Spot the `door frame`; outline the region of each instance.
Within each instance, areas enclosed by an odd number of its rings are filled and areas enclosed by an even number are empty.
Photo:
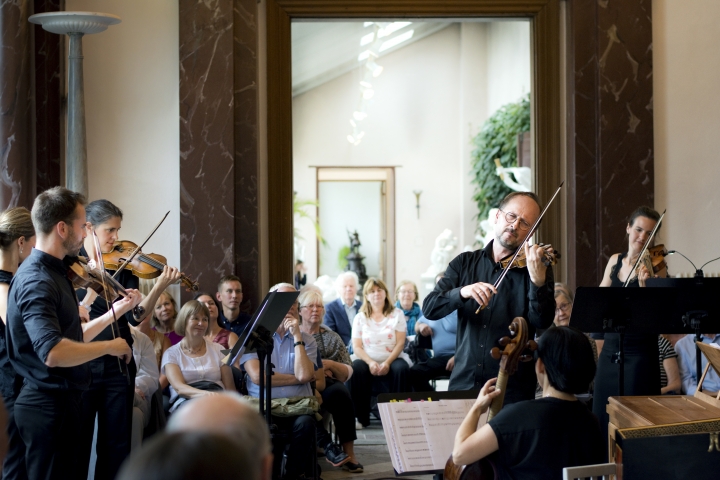
[[[267,71],[266,110],[267,160],[268,200],[268,272],[270,284],[289,281],[293,274],[293,221],[292,198],[293,190],[292,127],[291,34],[291,20],[353,19],[446,18],[510,17],[527,18],[531,20],[532,101],[532,133],[535,164],[543,167],[535,169],[535,191],[543,201],[549,199],[565,175],[562,163],[562,92],[559,0],[291,0],[265,0]],[[556,202],[548,211],[539,232],[540,239],[561,249],[563,245],[561,210],[560,202]]]

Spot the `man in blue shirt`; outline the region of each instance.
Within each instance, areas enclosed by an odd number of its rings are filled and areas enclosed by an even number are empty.
[[[696,367],[696,358],[695,334],[689,334],[679,340],[675,345],[675,350],[678,356],[683,392],[687,395],[694,395],[697,388],[698,381]],[[711,367],[708,372],[703,383],[703,392],[715,396],[720,389],[720,378],[715,370]],[[702,342],[706,344],[711,344],[720,345],[720,334],[702,334]],[[706,368],[708,361],[706,357],[702,354],[702,371]]]
[[[245,313],[240,313],[240,306],[243,299],[242,287],[239,277],[232,275],[226,275],[219,280],[216,296],[217,301],[221,304],[218,316],[218,323],[224,328],[240,336],[250,320],[251,316]]]
[[[315,368],[317,361],[317,345],[313,336],[300,331],[299,322],[298,306],[296,301],[273,335],[274,346],[271,356],[273,367],[271,398],[287,398],[297,396],[313,397],[314,393],[311,384],[315,377]],[[294,417],[273,417],[273,421],[281,430],[292,432],[286,467],[287,478],[302,478],[312,472],[312,464],[315,460],[315,419],[307,414]],[[256,352],[241,356],[239,363],[248,374],[247,388],[250,396],[259,397],[260,371],[259,361]],[[271,288],[270,291],[287,292],[297,291],[291,284],[281,283]],[[275,459],[282,459],[282,452],[275,451]]]

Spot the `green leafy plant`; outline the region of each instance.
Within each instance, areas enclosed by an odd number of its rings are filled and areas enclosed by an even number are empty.
[[[517,134],[530,130],[530,107],[529,94],[518,102],[505,105],[493,114],[483,125],[479,133],[472,139],[472,143],[475,147],[471,154],[472,180],[476,187],[473,199],[478,204],[478,213],[476,217],[478,224],[477,230],[480,231],[479,222],[486,219],[490,210],[498,205],[502,198],[513,190],[505,185],[496,173],[496,158],[504,168],[517,166]]]
[[[339,249],[338,256],[338,266],[343,272],[348,263],[348,261],[345,257],[350,254],[351,250],[350,246],[345,245]]]
[[[319,204],[317,200],[302,200],[298,198],[295,192],[293,194],[293,212],[295,219],[295,224],[297,224],[299,220],[305,219],[311,222],[314,228],[317,239],[324,247],[327,243],[323,236],[318,220],[310,215],[305,209],[308,207],[318,208]],[[294,234],[295,238],[304,240],[300,234],[298,228],[294,226]]]

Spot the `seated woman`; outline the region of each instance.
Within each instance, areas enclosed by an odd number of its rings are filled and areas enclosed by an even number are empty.
[[[419,300],[419,294],[416,286],[412,281],[406,280],[402,280],[398,285],[395,292],[395,307],[401,309],[405,317],[407,328],[407,335],[412,336],[416,335],[415,328],[416,321],[422,316],[421,306],[416,302]]]
[[[203,292],[195,294],[194,299],[200,302],[206,306],[209,312],[209,326],[206,338],[212,342],[219,344],[225,349],[232,349],[238,339],[238,335],[231,331],[221,327],[218,321],[218,307],[215,299],[210,294]]]
[[[317,342],[318,350],[321,356],[325,382],[324,389],[319,382],[317,387],[322,397],[322,408],[332,414],[337,434],[345,454],[350,458],[343,464],[343,468],[353,473],[363,473],[363,466],[358,462],[354,452],[354,442],[357,438],[355,426],[355,418],[352,401],[349,391],[343,382],[347,381],[353,374],[350,357],[342,339],[339,335],[322,324],[324,316],[324,309],[322,293],[306,286],[301,292],[298,298],[301,319],[300,330],[313,336]],[[327,450],[333,448],[332,440],[323,428],[317,436],[318,447]]]
[[[491,379],[483,386],[475,403],[459,428],[455,438],[452,459],[456,465],[466,465],[487,457],[494,463],[498,478],[558,479],[562,477],[562,468],[600,463],[604,457],[604,444],[596,417],[582,403],[577,401],[574,394],[586,391],[595,374],[595,363],[588,338],[581,332],[571,327],[549,328],[540,338],[536,354],[535,372],[543,388],[543,398],[507,405],[487,424],[477,428],[480,417],[499,393],[494,386],[496,379]]]
[[[363,288],[363,304],[353,321],[352,338],[354,353],[357,357],[352,366],[354,373],[350,381],[350,389],[358,421],[364,426],[368,426],[370,422],[370,401],[373,384],[383,382],[391,393],[404,392],[409,390],[408,379],[410,360],[403,351],[406,337],[406,322],[402,310],[393,307],[389,300],[387,287],[381,279],[369,278]]]
[[[191,300],[182,307],[175,323],[175,332],[182,338],[180,342],[168,349],[163,356],[161,372],[166,375],[170,385],[171,396],[170,401],[171,405],[170,412],[175,411],[183,401],[196,397],[210,394],[223,389],[234,390],[234,383],[230,367],[224,363],[220,345],[212,342],[205,338],[208,329],[209,313],[206,306],[195,300]]]
[[[175,345],[182,340],[182,336],[176,333],[174,327],[176,319],[178,315],[176,302],[172,296],[168,291],[164,291],[159,297],[154,308],[151,320],[151,328],[161,333],[170,340],[171,344]]]
[[[673,346],[663,335],[658,335],[659,362],[661,387],[661,394],[674,395],[680,395],[682,385],[678,361],[678,356]]]

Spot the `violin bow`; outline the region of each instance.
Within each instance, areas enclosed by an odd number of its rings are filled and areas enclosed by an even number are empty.
[[[666,212],[666,209],[665,209],[656,224],[650,235],[646,241],[632,268],[631,272],[626,279],[622,287],[627,287],[630,281],[633,277],[632,273],[635,272],[644,254],[647,250],[654,237],[660,226]]]
[[[135,257],[154,234],[159,228],[168,216],[170,212],[169,210],[165,215],[141,244],[136,248],[133,252],[120,266],[112,277],[115,278],[118,276]]]
[[[525,239],[516,250],[511,259],[503,270],[498,278],[493,285],[496,289],[500,286],[515,260],[528,241],[536,231],[542,219],[552,204],[564,185],[564,181],[562,181],[558,188],[529,231]],[[480,305],[475,313],[478,314],[486,307],[484,305]]]
[[[114,339],[120,337],[120,331],[117,322],[117,317],[113,303],[109,301],[107,285],[105,277],[106,273],[103,260],[102,259],[102,252],[99,238],[93,228],[93,238],[94,238],[98,267],[100,271],[103,285],[103,294],[108,310],[112,312],[113,317],[113,321],[111,324],[111,331]],[[123,364],[123,360],[119,357],[117,357],[121,373],[125,376],[130,385],[131,380],[127,370],[127,366]]]

